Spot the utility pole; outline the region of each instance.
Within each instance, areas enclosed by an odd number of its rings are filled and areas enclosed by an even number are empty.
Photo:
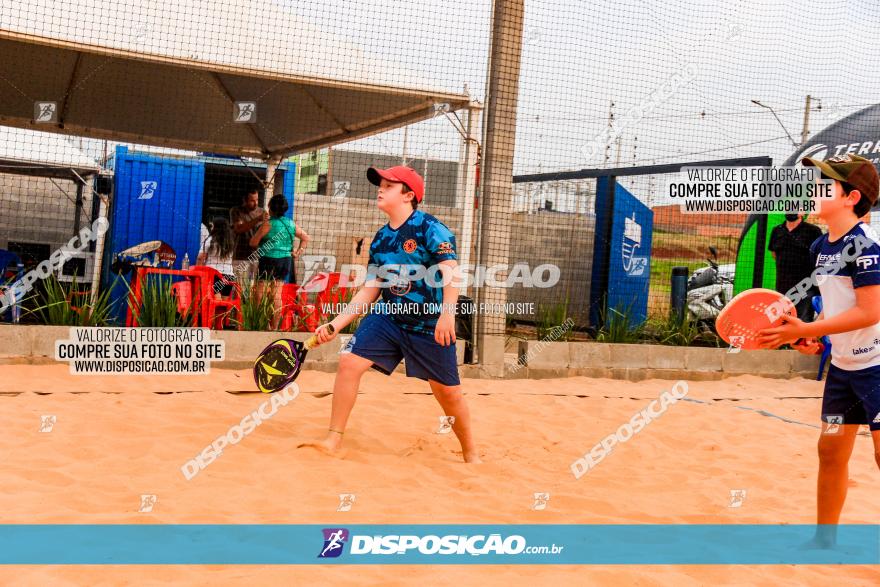
[[[619,168],[620,167],[621,155],[621,150],[622,136],[618,136],[617,139],[617,143],[616,162],[615,166]]]
[[[809,118],[811,103],[811,96],[807,95],[806,97],[802,131],[801,136],[801,145],[805,144],[807,140],[809,133]]]
[[[329,197],[334,195],[333,182],[333,149],[332,146],[327,149],[327,170],[326,177],[325,194]],[[320,173],[320,161],[318,160],[316,167],[318,170],[319,175]]]
[[[614,132],[614,101],[610,101],[610,105],[608,123],[608,135],[609,140],[606,141],[604,163],[604,167],[608,166],[610,160],[610,156],[611,142]]]
[[[403,145],[402,152],[402,158],[401,165],[407,165],[407,159],[408,137],[408,125],[404,127]]]

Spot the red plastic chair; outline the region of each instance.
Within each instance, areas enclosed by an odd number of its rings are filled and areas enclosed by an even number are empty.
[[[137,316],[132,311],[132,307],[139,308],[142,301],[142,290],[143,284],[150,276],[161,275],[161,279],[168,279],[167,274],[158,273],[164,269],[145,266],[135,266],[128,297],[128,306],[126,314],[126,326],[132,327],[137,325]],[[171,284],[171,292],[177,297],[177,311],[184,315],[188,313],[192,315],[194,324],[201,320],[201,313],[199,309],[199,295],[194,295],[192,282],[188,279]],[[173,271],[174,276],[183,272]],[[199,282],[204,282],[204,279],[199,279]]]
[[[91,295],[91,290],[76,290],[70,289],[65,297],[66,301],[73,312],[81,314],[83,310],[82,306],[88,301]]]
[[[282,306],[280,328],[285,331],[290,331],[302,327],[305,331],[314,332],[319,324],[319,319],[314,305],[307,303],[307,293],[298,284],[283,284],[281,292]]]
[[[315,293],[315,309],[316,319],[318,323],[325,321],[329,316],[334,315],[339,307],[344,303],[349,301],[354,290],[349,284],[349,278],[337,272],[333,273],[322,272],[317,274],[302,287],[305,293]]]
[[[197,298],[199,302],[202,321],[202,325],[216,329],[227,327],[231,324],[230,316],[233,311],[237,311],[239,318],[241,314],[241,294],[238,284],[235,282],[229,299],[216,299],[214,287],[215,279],[223,280],[222,274],[211,266],[194,265],[190,267],[190,271],[201,273],[200,286],[201,290]]]
[[[192,286],[191,282],[187,280],[176,282],[171,285],[171,290],[177,301],[177,309],[180,314],[185,315],[190,311],[192,304]]]

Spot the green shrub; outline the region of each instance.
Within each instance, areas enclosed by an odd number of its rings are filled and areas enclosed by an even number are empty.
[[[244,278],[241,283],[241,316],[233,320],[242,330],[253,331],[266,331],[271,330],[272,319],[275,312],[274,303],[275,289],[274,282],[264,288],[262,295],[258,295],[253,281]]]
[[[35,296],[37,305],[34,309],[28,311],[36,314],[44,324],[51,325],[86,327],[105,326],[111,323],[111,311],[110,292],[112,288],[107,288],[92,299],[91,292],[78,292],[75,275],[71,285],[67,289],[54,274],[45,279],[43,290]]]
[[[648,321],[645,333],[648,340],[656,344],[678,346],[719,346],[720,340],[712,331],[698,322],[688,317],[680,319],[671,312],[666,318],[654,318]]]
[[[560,331],[554,329],[564,324],[568,318],[568,305],[569,301],[567,297],[564,301],[551,304],[539,304],[537,308],[537,321],[536,326],[538,339],[542,340],[554,335],[559,337],[554,340],[565,341],[571,340],[571,328],[565,328]]]
[[[632,321],[631,316],[632,303],[630,304],[622,311],[616,308],[610,308],[606,311],[601,312],[602,323],[603,325],[599,330],[596,338],[598,342],[621,343],[642,343],[645,332],[645,323],[636,323]]]
[[[343,334],[353,334],[357,329],[364,317],[364,315],[359,315],[348,325],[340,331]],[[351,302],[352,298],[356,295],[357,291],[355,288],[348,288],[345,293],[340,302],[347,304]]]
[[[197,304],[198,297],[197,292],[193,292],[193,303],[184,313],[179,313],[177,300],[171,289],[172,284],[171,277],[159,276],[144,278],[141,282],[140,300],[135,300],[133,295],[129,295],[127,302],[136,326],[145,327],[189,327],[194,324],[194,320],[198,313]]]

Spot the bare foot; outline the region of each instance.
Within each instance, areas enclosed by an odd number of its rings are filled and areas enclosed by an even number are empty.
[[[814,537],[799,546],[799,550],[824,550],[835,549],[837,541],[837,525],[817,525]]]
[[[333,450],[327,447],[323,441],[311,441],[298,444],[296,448],[312,448],[317,450],[325,454],[333,454]]]
[[[329,435],[324,440],[320,441],[305,442],[298,445],[297,448],[305,448],[303,447],[313,448],[323,453],[332,455],[338,453],[342,441],[338,439],[338,435]]]
[[[465,462],[468,463],[478,464],[483,462],[480,457],[478,452],[475,448],[463,452],[463,457]]]

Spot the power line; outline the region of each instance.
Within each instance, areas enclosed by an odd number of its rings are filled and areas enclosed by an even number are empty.
[[[656,163],[657,161],[672,160],[693,155],[699,155],[722,151],[777,141],[788,138],[784,135],[781,136],[752,142],[705,150],[685,153],[679,153],[674,155],[654,157],[650,157],[633,161],[632,165],[643,163]]]
[[[722,151],[782,140],[787,140],[785,134],[777,137],[741,144],[694,152],[680,153],[674,155],[654,157],[650,157],[639,160],[633,161],[632,165],[643,163],[654,163],[661,161],[685,157]],[[559,171],[569,171],[572,169],[557,169],[556,171],[550,170],[548,171],[542,169],[539,173],[543,172],[552,173]],[[515,172],[514,175],[522,175],[522,172]],[[559,181],[572,181],[570,180],[556,180]]]
[[[656,116],[646,116],[641,120],[663,120],[698,117],[703,118],[714,116],[755,115],[765,115],[765,113],[759,110],[743,110],[739,111],[709,112],[704,111],[685,114],[675,114]],[[550,115],[542,114],[536,116],[532,122],[549,119],[562,122],[601,120],[607,119],[603,116],[587,117],[557,117]],[[850,104],[838,105],[839,108],[856,108],[876,105],[876,103],[866,103],[864,104]],[[776,109],[777,112],[794,112],[803,113],[803,107],[795,108]],[[811,111],[820,112],[823,110],[821,106],[811,108]],[[529,121],[527,117],[523,117],[524,121]]]
[[[657,161],[672,159],[694,155],[698,155],[710,153],[760,144],[772,142],[785,139],[787,141],[788,137],[784,135],[773,138],[757,141],[724,147],[694,152],[680,153],[675,155],[660,157],[652,157],[632,162],[635,163],[639,163]]]

